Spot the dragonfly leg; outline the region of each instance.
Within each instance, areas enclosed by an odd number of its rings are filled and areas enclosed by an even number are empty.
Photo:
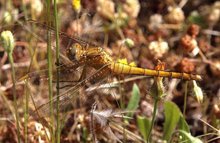
[[[73,81],[67,80],[69,81],[65,80],[59,80],[59,82],[69,82],[70,83],[79,82],[81,80],[76,79],[78,80],[71,80]],[[58,81],[54,80],[51,82],[55,83]]]
[[[87,71],[86,64],[83,68],[82,73],[80,76],[80,79],[79,77],[78,81],[82,81],[82,80],[86,79],[86,69]]]
[[[181,76],[181,80],[184,80],[184,76],[183,78],[184,74],[182,71]]]
[[[63,64],[56,62],[55,63],[56,66],[61,66]]]
[[[172,79],[173,75],[173,73],[171,71],[170,74],[169,78]]]
[[[59,86],[59,89],[63,89],[67,87],[71,87],[78,83],[79,82],[85,79],[86,79],[86,67],[84,66],[82,70],[82,72],[79,78],[74,80],[61,80],[58,82],[68,83],[70,83],[62,86]],[[55,83],[58,81],[54,80],[51,82]]]
[[[63,89],[67,87],[72,87],[74,85],[70,84],[69,85],[65,85],[61,87],[60,85],[59,89]]]
[[[157,71],[157,77],[161,76],[160,75],[160,71],[158,69]]]

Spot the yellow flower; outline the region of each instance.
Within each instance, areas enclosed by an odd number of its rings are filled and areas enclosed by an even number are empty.
[[[81,11],[81,0],[72,0],[72,4],[75,11],[78,13]]]

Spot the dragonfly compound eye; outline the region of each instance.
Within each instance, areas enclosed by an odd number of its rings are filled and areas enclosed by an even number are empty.
[[[78,43],[74,43],[76,44],[72,44],[74,45],[72,46],[69,48],[68,48],[66,53],[69,59],[72,60],[80,60],[81,56],[82,58],[84,54],[82,46]]]
[[[68,48],[67,53],[66,51],[67,57],[71,60],[75,60],[76,58],[76,50],[73,45],[72,47]]]

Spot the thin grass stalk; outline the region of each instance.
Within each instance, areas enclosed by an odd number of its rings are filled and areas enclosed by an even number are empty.
[[[160,99],[159,98],[155,98],[154,103],[153,117],[152,117],[150,129],[147,137],[147,143],[150,143],[151,141],[151,133],[153,129],[155,123],[156,115],[158,107],[158,103]]]
[[[28,143],[28,126],[29,110],[29,98],[30,94],[28,84],[28,80],[25,80],[25,97],[24,112],[25,110],[24,117],[24,127],[25,139],[25,143]],[[33,49],[32,46],[28,46],[29,53],[31,56],[31,58],[29,66],[27,70],[27,75],[30,72],[31,66],[34,62],[35,63],[34,66],[35,68],[36,66],[38,71],[39,70],[39,66],[37,65],[36,56],[34,56],[36,52],[36,48]],[[31,25],[28,25],[28,27],[31,26],[31,28],[32,28],[34,32],[36,27]],[[26,9],[26,6],[24,5],[24,1],[22,1],[23,9]],[[27,15],[25,13],[25,20],[26,20],[28,19]],[[21,25],[23,25],[23,23],[19,21],[17,22]],[[29,39],[30,44],[32,40],[32,39],[33,38]],[[25,24],[27,24],[29,23],[26,23],[26,21],[25,22]]]
[[[28,106],[29,101],[29,97],[28,84],[27,86],[28,82],[27,84],[28,81],[25,81],[25,108],[24,121],[24,125],[25,139],[25,143],[28,143],[28,125],[29,111],[28,113],[29,104]]]
[[[186,109],[187,98],[188,88],[188,81],[186,81],[185,84],[185,90],[184,99],[183,112],[183,116],[185,119]]]
[[[122,87],[122,83],[119,83],[119,93],[121,96],[120,101],[120,105],[117,100],[117,103],[118,107],[122,108],[120,109],[125,109],[125,105],[124,100],[125,102],[125,96],[123,94]],[[119,78],[119,82],[121,80],[120,76]]]
[[[53,97],[52,84],[52,52],[51,37],[51,33],[48,27],[47,34],[47,53],[48,59],[47,57],[48,65],[48,80],[49,94],[49,98],[51,102],[50,103],[50,117],[52,125],[52,142],[55,143],[55,132],[53,126],[54,128],[54,123],[53,108],[54,108],[53,105],[52,101]],[[49,28],[51,24],[50,25],[50,20],[51,18],[50,13],[51,1],[49,0],[47,0],[47,20],[48,18],[47,24]]]
[[[27,9],[25,3],[25,2],[26,1],[22,0],[22,9],[24,13],[24,17],[26,22],[28,20],[28,16]]]
[[[25,105],[24,109],[25,113],[24,114],[24,127],[25,139],[25,143],[26,143],[30,142],[28,140],[28,127],[29,111],[29,96],[30,94],[28,84],[28,80],[29,79],[25,80],[25,102],[24,107]],[[34,50],[34,52],[31,47],[29,47],[29,51],[32,56],[31,57],[30,65],[29,66],[27,72],[28,74],[30,71],[30,69],[35,57],[34,56],[36,51],[36,47]]]
[[[20,132],[19,117],[18,112],[18,108],[16,96],[16,83],[15,74],[14,63],[12,53],[10,54],[9,52],[8,56],[10,64],[11,64],[12,74],[13,90],[13,98],[15,99],[13,99],[15,111],[15,117],[17,129],[17,135],[18,143],[22,142],[21,141]]]
[[[59,55],[60,55],[59,51],[60,53],[59,48],[60,50],[59,45],[59,36],[58,23],[59,19],[58,21],[57,5],[57,1],[55,0],[54,1],[54,9],[55,25],[56,45],[56,63],[59,65],[60,62]],[[57,118],[56,116],[57,120],[56,139],[57,139],[56,142],[59,143],[60,141],[60,125],[59,110],[60,112],[59,105],[59,75],[60,77],[59,72],[59,66],[58,67],[56,72],[57,78],[56,84],[57,92],[57,103],[56,107],[57,113]]]
[[[28,112],[29,108],[29,95],[28,84],[27,86],[28,82],[28,81],[25,80],[25,102],[24,107],[25,105],[24,110],[25,108],[24,112],[25,110],[24,117],[24,129],[25,143],[28,143],[28,125],[29,111]],[[24,4],[24,0],[22,0],[22,8],[24,12],[24,17],[26,22],[28,18],[26,5]],[[29,66],[28,71],[29,73],[31,65],[33,61],[33,58],[31,58],[30,66]],[[30,48],[29,51],[31,51]],[[35,54],[35,49],[34,52]]]
[[[13,94],[13,99],[14,109],[13,113],[15,117],[15,119],[17,130],[16,129],[18,143],[22,142],[21,141],[20,130],[19,120],[18,107],[17,103],[16,88],[16,86],[15,71],[14,67],[13,52],[15,45],[13,34],[12,35],[11,31],[5,31],[1,32],[0,40],[2,44],[5,51],[6,52],[7,52],[10,65],[11,63],[12,74],[11,72],[13,87],[12,86]]]

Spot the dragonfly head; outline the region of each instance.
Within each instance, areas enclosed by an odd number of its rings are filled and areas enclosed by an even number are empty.
[[[77,60],[78,61],[83,54],[83,50],[81,45],[78,43],[74,43],[72,46],[67,49],[66,54],[68,58],[72,61],[73,60]]]

